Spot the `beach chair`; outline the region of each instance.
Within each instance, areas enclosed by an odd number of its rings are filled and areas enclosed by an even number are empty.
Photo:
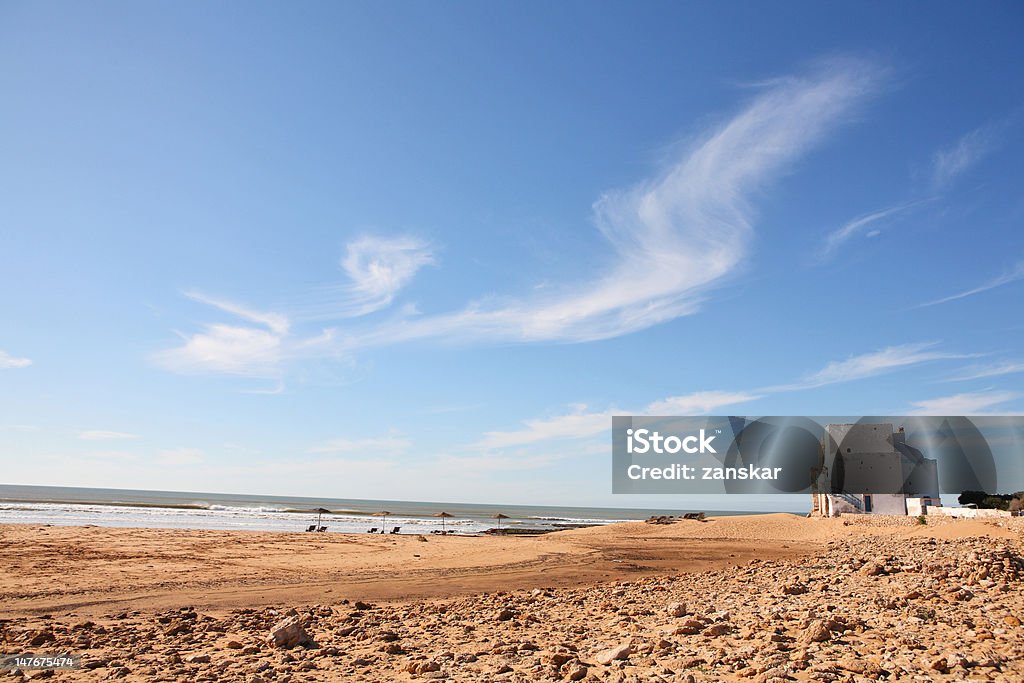
[[[327,527],[325,526],[321,526],[315,531],[320,532],[325,532],[327,531]]]
[[[398,534],[400,530],[401,527],[397,526],[395,526],[390,533],[393,534]]]
[[[373,527],[375,528],[370,528],[367,533],[373,534],[377,533],[378,529],[379,528]]]
[[[315,525],[311,525],[304,531],[309,532],[314,532],[316,529],[316,525],[314,524]]]

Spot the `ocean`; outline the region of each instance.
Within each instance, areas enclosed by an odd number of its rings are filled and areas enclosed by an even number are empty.
[[[114,527],[199,529],[300,532],[316,521],[316,508],[331,510],[320,521],[329,532],[364,533],[374,527],[390,530],[397,526],[401,533],[428,534],[443,527],[461,534],[476,534],[498,526],[497,514],[508,515],[499,525],[513,529],[557,529],[645,519],[654,514],[682,514],[685,510],[502,505],[318,498],[255,495],[39,486],[0,485],[0,523],[109,526]],[[714,515],[751,514],[738,511],[726,512],[714,511]],[[443,511],[452,516],[443,519],[436,514]],[[389,513],[386,518],[377,514],[385,511]]]

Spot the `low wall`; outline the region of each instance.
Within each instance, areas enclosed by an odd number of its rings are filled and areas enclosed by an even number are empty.
[[[972,519],[981,518],[1006,518],[1013,517],[1012,513],[1007,511],[991,509],[981,509],[957,507],[928,507],[926,511],[927,515],[932,516],[962,518]]]
[[[840,516],[844,524],[872,527],[907,527],[919,525],[918,517],[897,515],[853,514],[844,514]],[[1009,516],[1007,512],[1003,515],[976,517],[971,519],[981,519],[988,524],[1013,530],[1024,533],[1024,516]],[[925,525],[934,526],[956,525],[969,518],[949,515],[942,515],[930,514],[925,517]],[[943,508],[929,508],[930,511]]]
[[[848,513],[839,515],[844,524],[855,524],[861,526],[883,527],[906,526],[912,526],[920,524],[916,517],[910,517],[906,515],[887,515],[879,514]]]

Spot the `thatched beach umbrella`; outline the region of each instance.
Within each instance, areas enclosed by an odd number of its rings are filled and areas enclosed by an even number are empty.
[[[501,530],[501,519],[509,519],[510,517],[502,513],[498,513],[490,517],[498,520],[498,529]]]
[[[445,530],[445,518],[449,518],[454,516],[444,511],[435,514],[434,516],[442,519],[442,530]]]
[[[315,510],[318,515],[317,522],[317,526],[319,529],[321,520],[323,514],[329,514],[332,512],[329,510],[321,507]]]

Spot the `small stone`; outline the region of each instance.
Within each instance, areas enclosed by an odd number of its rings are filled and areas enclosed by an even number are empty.
[[[682,602],[672,602],[667,606],[666,610],[670,617],[683,617],[688,613],[686,604]]]
[[[597,663],[607,665],[614,661],[627,659],[633,651],[631,644],[620,644],[620,645],[601,651],[594,656]]]
[[[876,562],[868,562],[861,567],[859,571],[863,576],[877,576],[884,573],[884,568]]]
[[[944,673],[948,671],[947,657],[944,655],[930,659],[926,663],[927,668]]]
[[[839,660],[837,664],[844,669],[849,671],[876,679],[881,675],[882,671],[881,667],[874,663],[869,661],[853,657],[847,657]]]
[[[704,635],[711,637],[717,637],[728,633],[733,629],[728,623],[720,622],[711,625],[704,631]]]
[[[192,632],[190,622],[186,621],[174,621],[164,631],[164,635],[169,636],[175,636],[184,633]]]
[[[587,675],[588,671],[587,667],[579,663],[572,665],[566,673],[565,680],[572,681],[578,681],[584,679]]]
[[[700,632],[704,627],[704,623],[696,619],[691,618],[683,622],[676,630],[676,632],[682,635],[692,635]]]
[[[52,632],[43,630],[36,633],[31,639],[28,644],[34,647],[42,645],[45,643],[54,641],[55,637]]]
[[[416,675],[420,675],[432,672],[440,671],[441,667],[438,662],[431,660],[420,660],[418,661],[410,661],[403,667],[403,671]]]
[[[813,620],[804,631],[799,638],[799,642],[805,644],[820,642],[826,642],[831,640],[831,633],[822,620]]]
[[[558,668],[575,658],[571,655],[566,653],[548,653],[541,656],[541,661]]]

